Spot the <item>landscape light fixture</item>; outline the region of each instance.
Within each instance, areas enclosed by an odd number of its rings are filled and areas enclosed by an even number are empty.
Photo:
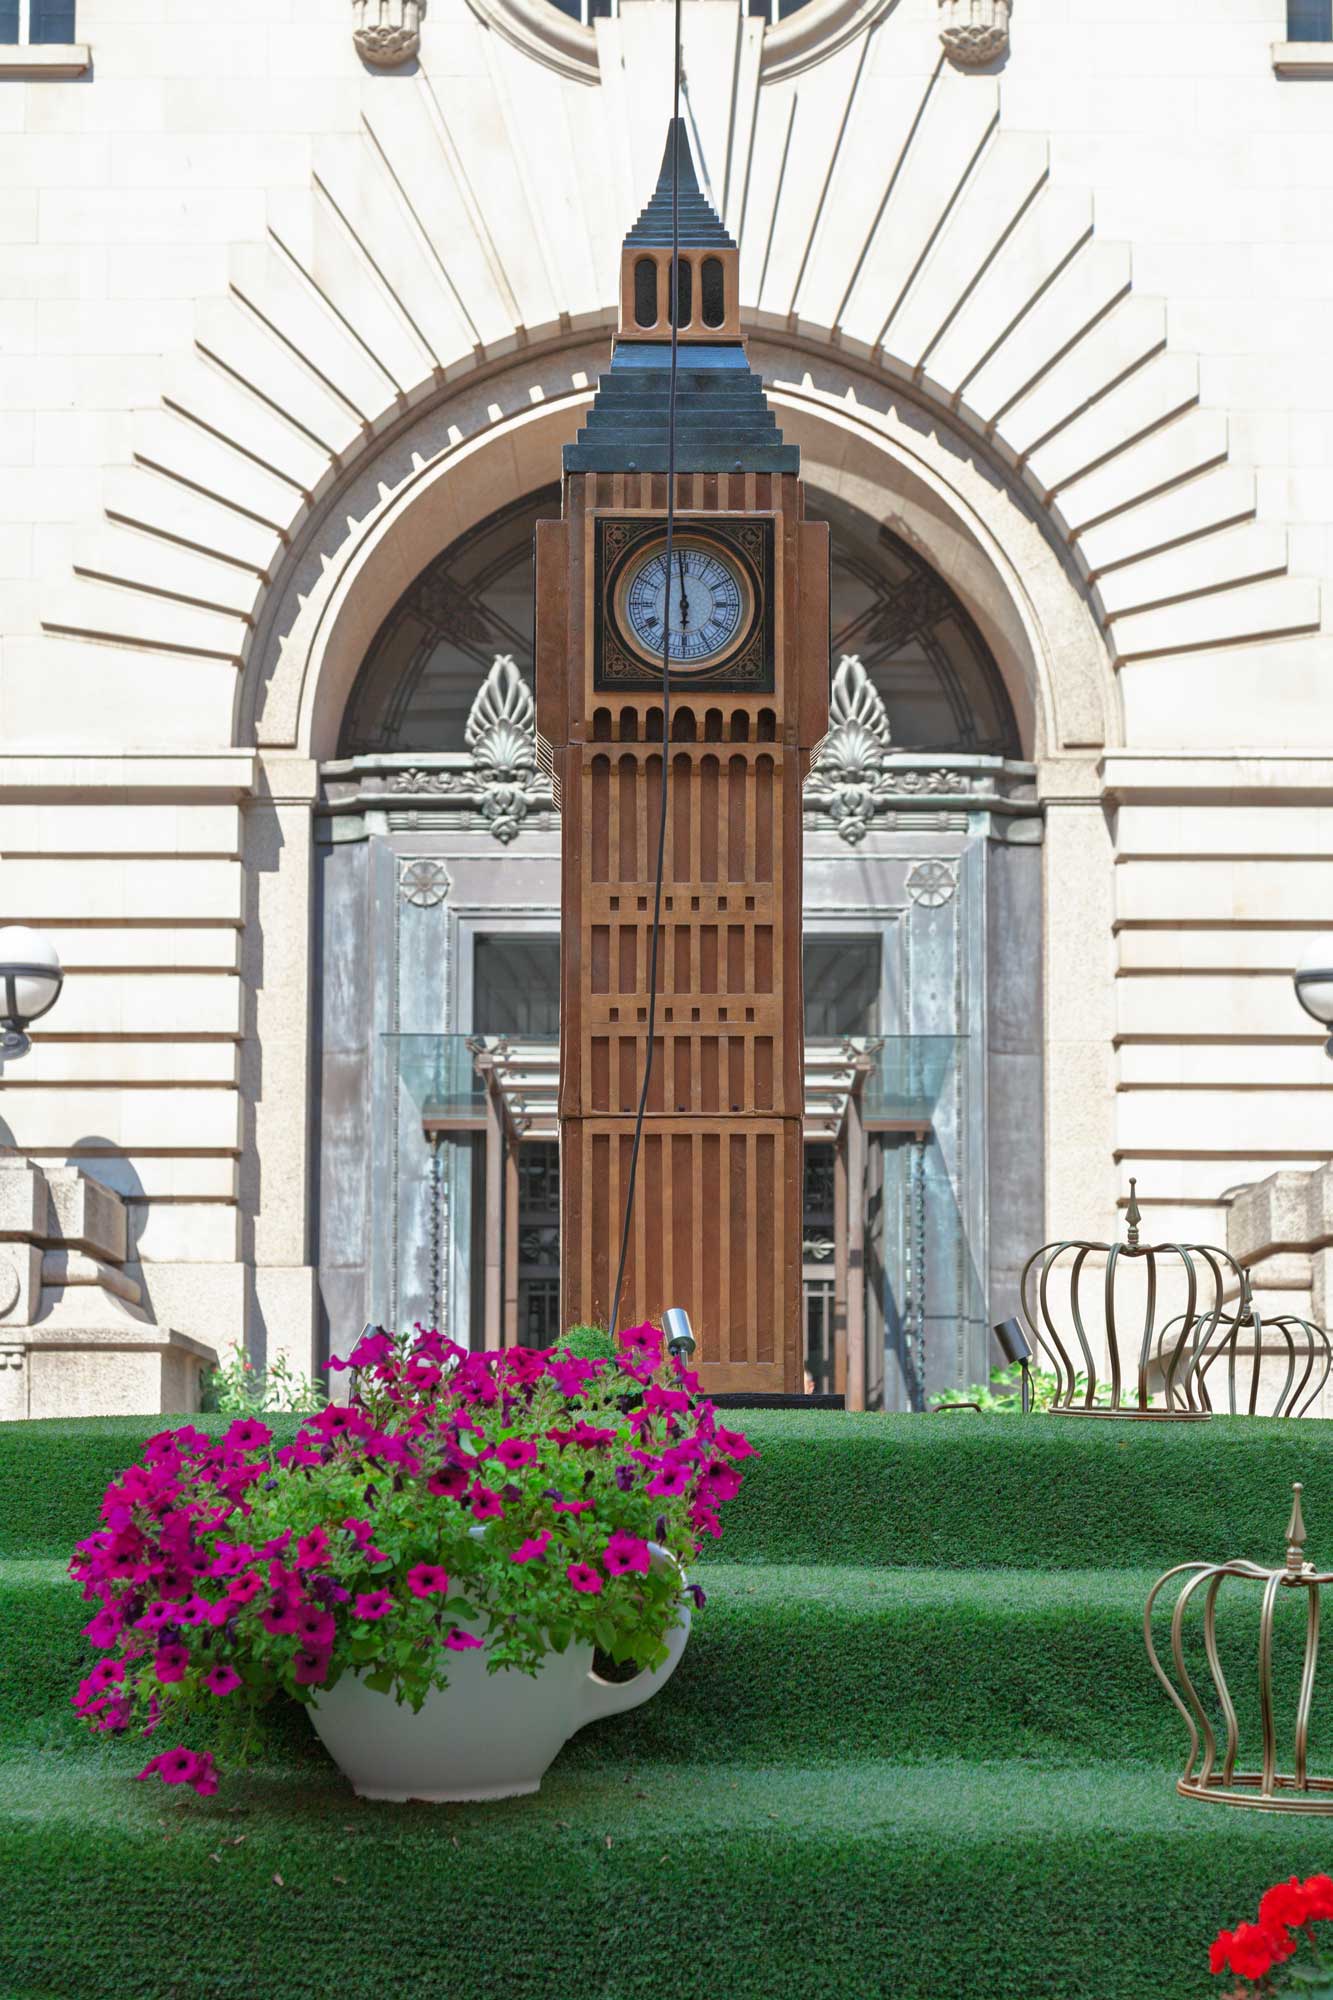
[[[0,927],[0,1061],[26,1056],[32,1046],[27,1027],[48,1013],[60,995],[64,976],[56,950],[46,935],[24,926]]]
[[[1327,1031],[1333,1031],[1333,939],[1323,938],[1313,942],[1292,974],[1296,996],[1303,1009]],[[1333,1032],[1329,1032],[1324,1051],[1333,1058]]]
[[[1022,1411],[1024,1415],[1031,1413],[1032,1397],[1030,1369],[1032,1350],[1020,1321],[1012,1317],[993,1326],[993,1332],[1007,1363],[1020,1365],[1022,1382]]]
[[[663,1314],[663,1329],[669,1354],[679,1361],[687,1361],[693,1356],[697,1345],[687,1310],[679,1307],[666,1308]]]

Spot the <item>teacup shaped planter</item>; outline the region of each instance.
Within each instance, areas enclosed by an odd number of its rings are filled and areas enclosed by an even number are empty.
[[[311,1720],[320,1739],[360,1797],[387,1801],[441,1803],[497,1799],[536,1792],[549,1766],[568,1739],[590,1723],[641,1705],[664,1687],[682,1656],[690,1632],[690,1610],[684,1603],[667,1638],[668,1656],[661,1666],[622,1682],[608,1682],[593,1672],[593,1648],[571,1644],[563,1654],[548,1654],[534,1676],[512,1668],[489,1672],[485,1650],[448,1654],[448,1688],[428,1692],[421,1709],[369,1688],[354,1674],[344,1673],[333,1688],[320,1691],[310,1703]],[[650,1543],[654,1563],[675,1563],[666,1550]]]

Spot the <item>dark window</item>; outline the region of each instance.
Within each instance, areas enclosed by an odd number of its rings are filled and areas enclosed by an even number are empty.
[[[18,0],[0,0],[0,44],[17,44],[19,29],[19,15]]]
[[[497,653],[511,654],[527,678],[532,679],[534,523],[560,513],[560,489],[543,488],[477,525],[442,552],[404,592],[369,649],[345,716],[340,754],[462,750],[469,708]],[[836,497],[810,490],[809,513],[831,524],[832,597],[831,606],[832,668],[844,654],[857,654],[886,703],[894,749],[903,751],[966,752],[1019,757],[1019,736],[1005,684],[983,635],[943,576],[889,528]],[[775,733],[770,709],[757,717],[756,734],[762,741]]]
[[[1333,0],[1288,0],[1288,39],[1294,41],[1333,42]]]
[[[32,43],[57,44],[71,44],[75,38],[75,0],[31,0],[29,38]]]
[[[658,287],[657,266],[653,259],[643,256],[635,263],[634,278],[635,318],[637,326],[645,328],[655,326],[659,318],[657,296]]]
[[[726,318],[724,271],[723,261],[716,257],[705,257],[701,267],[701,313],[704,324],[710,327],[721,326]]]
[[[476,938],[474,958],[473,1032],[484,1035],[555,1036],[559,1031],[559,937],[498,934]]]
[[[878,937],[807,937],[804,944],[805,1034],[817,1038],[873,1034],[877,1031],[882,951]]]
[[[678,264],[677,290],[678,294],[678,313],[676,324],[681,327],[688,326],[692,318],[692,290],[693,270],[692,263],[681,257]]]

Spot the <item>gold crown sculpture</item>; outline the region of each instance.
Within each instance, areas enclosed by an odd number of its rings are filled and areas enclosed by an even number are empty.
[[[1333,1580],[1333,1575],[1317,1572],[1304,1556],[1306,1534],[1301,1505],[1302,1486],[1297,1482],[1287,1534],[1286,1562],[1274,1571],[1243,1561],[1212,1564],[1193,1562],[1176,1566],[1159,1578],[1149,1595],[1144,1620],[1145,1643],[1153,1669],[1187,1724],[1190,1750],[1176,1789],[1184,1796],[1270,1811],[1333,1815],[1333,1777],[1311,1777],[1308,1768],[1308,1740],[1317,1665],[1321,1586]],[[1262,1769],[1238,1771],[1239,1723],[1221,1663],[1216,1636],[1216,1604],[1223,1580],[1229,1577],[1262,1584],[1258,1662]],[[1278,1771],[1272,1659],[1275,1605],[1283,1590],[1304,1590],[1307,1598],[1306,1635],[1294,1728],[1294,1770],[1289,1774]],[[1225,1744],[1219,1765],[1217,1736],[1184,1658],[1185,1619],[1194,1597],[1203,1590],[1203,1638],[1205,1653],[1225,1728]],[[1179,1688],[1164,1670],[1152,1640],[1152,1613],[1159,1593],[1173,1578],[1188,1576],[1175,1601],[1171,1623],[1171,1653]]]
[[[1226,1356],[1225,1382],[1228,1413],[1264,1414],[1277,1418],[1304,1416],[1316,1402],[1333,1368],[1333,1344],[1326,1329],[1290,1313],[1264,1319],[1253,1299],[1250,1272],[1244,1271],[1239,1312],[1214,1344],[1197,1371],[1196,1388],[1207,1409],[1215,1408],[1214,1393],[1220,1386],[1207,1378],[1222,1355]],[[1262,1391],[1267,1401],[1266,1387],[1260,1382],[1265,1339],[1280,1357],[1285,1346],[1286,1375],[1268,1410],[1258,1411]],[[1247,1363],[1238,1351],[1241,1334],[1253,1335]],[[1248,1395],[1242,1377],[1248,1372]],[[1164,1344],[1173,1329],[1164,1330]]]
[[[1132,1178],[1123,1245],[1074,1240],[1046,1244],[1029,1259],[1019,1284],[1023,1314],[1038,1349],[1050,1362],[1058,1379],[1050,1414],[1159,1421],[1202,1420],[1211,1412],[1200,1385],[1200,1372],[1220,1331],[1232,1327],[1241,1309],[1228,1310],[1225,1301],[1229,1275],[1239,1294],[1243,1274],[1225,1249],[1193,1244],[1140,1245],[1141,1214]],[[1140,1260],[1146,1268],[1146,1300],[1142,1310],[1142,1326],[1128,1355],[1122,1353],[1117,1311],[1117,1275],[1127,1260]],[[1109,1383],[1099,1377],[1098,1364],[1088,1333],[1082,1282],[1088,1258],[1105,1259],[1097,1300],[1108,1363]],[[1185,1276],[1185,1311],[1158,1331],[1159,1267],[1164,1263]],[[1165,1405],[1150,1408],[1153,1366],[1160,1369]],[[1064,1335],[1057,1320],[1053,1290],[1062,1293],[1068,1284]],[[1110,1404],[1098,1402],[1099,1387],[1110,1386]],[[1072,1252],[1066,1280],[1060,1260]]]

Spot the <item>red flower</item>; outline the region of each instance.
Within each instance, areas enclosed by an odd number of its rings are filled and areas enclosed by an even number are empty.
[[[1318,1874],[1308,1877],[1304,1885],[1306,1904],[1305,1922],[1333,1919],[1333,1879],[1327,1874]]]
[[[1258,1919],[1260,1926],[1269,1929],[1302,1927],[1308,1919],[1308,1902],[1305,1885],[1294,1875],[1289,1880],[1276,1884],[1266,1891],[1259,1904]]]
[[[1230,1955],[1234,1937],[1232,1932],[1224,1929],[1219,1932],[1210,1949],[1209,1960],[1209,1968],[1212,1973],[1219,1974],[1227,1970],[1230,1964]]]
[[[1275,1964],[1291,1954],[1294,1947],[1290,1939],[1260,1924],[1241,1923],[1231,1938],[1229,1957],[1232,1970],[1241,1978],[1256,1981],[1264,1978]]]

